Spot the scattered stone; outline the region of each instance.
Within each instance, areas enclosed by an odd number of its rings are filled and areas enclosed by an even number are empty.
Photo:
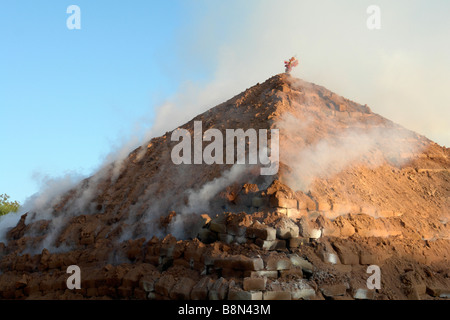
[[[333,219],[334,218],[331,214],[327,216],[329,217],[322,215],[319,216],[314,220],[316,227],[322,230],[322,236],[333,237],[340,237],[340,232],[339,228],[329,219]]]
[[[363,265],[377,265],[379,264],[379,260],[377,255],[369,254],[370,253],[361,252],[360,255],[360,264]]]
[[[203,278],[198,282],[193,287],[190,294],[191,300],[206,300],[208,297],[209,287],[211,287],[213,283],[212,279],[208,277],[204,277],[206,278]]]
[[[316,209],[316,206],[315,201],[312,200],[308,195],[301,191],[296,191],[294,196],[297,200],[298,202],[298,209],[302,210],[306,210],[307,209],[311,211]]]
[[[334,242],[333,246],[335,249],[338,255],[341,262],[342,263],[348,265],[358,265],[360,260],[358,255],[353,252],[348,248],[343,245]]]
[[[354,299],[363,300],[373,300],[375,297],[375,290],[370,290],[366,288],[358,288],[353,290],[353,297]]]
[[[347,290],[347,286],[343,284],[338,284],[334,285],[326,285],[321,287],[320,289],[323,295],[327,297],[342,296],[344,296],[345,295]]]
[[[307,215],[307,219],[310,221],[315,220],[317,221],[318,218],[322,216],[323,213],[322,213],[318,211],[309,211]]]
[[[153,272],[157,270],[156,269],[153,265],[144,263],[134,267],[127,272],[122,279],[122,285],[126,287],[135,287],[139,286],[139,283],[141,278],[144,274],[148,274]],[[100,281],[96,279],[101,279],[102,275],[96,275],[96,277],[94,273],[94,286],[92,287],[97,287],[96,282]]]
[[[300,218],[298,223],[299,227],[299,234],[303,237],[313,239],[319,239],[321,236],[321,230],[317,228],[314,227],[311,222],[306,219],[308,218],[303,217],[301,218]]]
[[[263,300],[291,300],[291,292],[287,291],[265,291],[263,294]]]
[[[203,242],[206,243],[212,243],[216,241],[217,239],[217,233],[213,232],[208,229],[200,229],[199,233],[198,234],[198,239]]]
[[[445,288],[433,286],[429,287],[427,285],[426,292],[430,295],[436,297],[443,297],[441,298],[449,297],[450,295],[450,290]]]
[[[280,256],[275,254],[272,254],[267,258],[266,263],[266,269],[270,271],[277,270],[286,270],[290,268],[291,268],[292,264],[290,259],[284,255]]]
[[[224,257],[224,254],[216,251],[207,251],[203,254],[202,259],[203,263],[207,266],[212,266],[214,265],[216,260],[225,258]]]
[[[303,278],[303,272],[301,268],[299,267],[295,268],[291,268],[286,270],[280,270],[280,277],[283,278],[294,277],[299,278]]]
[[[175,237],[170,234],[169,234],[162,240],[160,250],[160,254],[161,256],[172,257],[174,256],[174,252],[177,241]]]
[[[217,223],[213,221],[210,224],[209,230],[210,230],[217,233],[226,233],[226,225],[224,224]]]
[[[288,210],[290,209],[284,208],[276,207],[278,208],[274,208],[274,214],[276,214],[278,216],[287,216],[288,214]]]
[[[232,235],[225,233],[219,233],[218,236],[219,241],[223,242],[227,244],[231,244],[234,240],[236,238]]]
[[[334,265],[334,269],[338,271],[338,272],[345,273],[350,273],[352,270],[352,265],[339,264],[335,264],[337,265]]]
[[[155,290],[155,285],[157,278],[156,276],[152,275],[144,275],[140,280],[140,282],[139,287],[145,291],[146,292],[151,292]]]
[[[276,236],[281,239],[285,239],[296,238],[299,236],[299,228],[291,219],[286,217],[283,217],[276,221],[276,222],[274,226],[276,229]]]
[[[239,289],[235,288],[231,288],[229,289],[228,298],[230,300],[261,300],[263,299],[263,295],[261,291],[243,291]]]
[[[184,251],[183,257],[188,261],[200,262],[202,261],[202,257],[206,249],[205,244],[201,242],[196,239],[194,239],[186,244]]]
[[[298,248],[308,244],[309,242],[309,238],[297,237],[295,238],[290,238],[289,241],[289,247],[292,248]]]
[[[159,294],[164,296],[169,297],[170,290],[171,290],[176,283],[176,281],[173,276],[169,274],[165,274],[156,282],[155,287],[155,292]]]
[[[246,291],[253,291],[264,290],[266,286],[266,278],[261,278],[249,277],[245,277],[243,283],[243,289]]]
[[[276,231],[275,229],[262,224],[258,222],[255,222],[252,226],[247,228],[246,231],[246,236],[250,238],[258,238],[258,239],[271,241],[276,239]]]
[[[221,214],[211,220],[209,228],[212,231],[219,233],[226,233],[227,230],[226,225],[226,218],[225,216]]]
[[[303,272],[308,272],[306,273],[312,274],[314,270],[314,266],[308,261],[305,259],[300,257],[296,254],[291,254],[288,256],[293,266],[299,267],[301,268]]]
[[[198,236],[198,235],[202,229],[206,228],[206,226],[210,223],[211,219],[208,214],[202,214],[198,216],[196,214],[195,217],[196,221],[193,222],[192,230],[190,230],[191,236],[194,237]]]
[[[340,237],[345,238],[352,236],[356,231],[352,224],[346,219],[342,216],[338,216],[333,222],[334,225],[339,229],[340,233]]]
[[[272,271],[263,270],[259,271],[254,271],[246,272],[245,271],[244,276],[249,277],[262,277],[271,278],[275,279],[278,278],[278,271]]]
[[[305,215],[306,215],[307,211],[305,210],[299,210],[294,208],[292,209],[287,208],[286,211],[286,213],[287,217],[293,220],[296,220],[300,218]]]
[[[314,239],[315,240],[320,238],[322,234],[322,231],[320,229],[314,228],[310,230],[309,237],[310,239]]]
[[[170,292],[170,298],[176,300],[188,300],[190,297],[191,291],[195,284],[195,281],[189,278],[183,277],[175,284]]]
[[[248,215],[245,213],[241,213],[237,214],[228,214],[227,217],[227,233],[234,236],[239,237],[245,236],[246,230],[252,223],[252,218]]]
[[[339,258],[336,254],[324,251],[319,252],[319,256],[323,262],[335,265],[340,263]]]
[[[281,250],[286,249],[286,241],[277,239],[272,241],[263,240],[259,239],[256,239],[255,244],[259,246],[261,249],[268,250]]]
[[[224,300],[226,297],[228,293],[228,281],[222,277],[221,277],[213,283],[211,287],[209,289],[208,296],[209,300]]]
[[[214,266],[217,268],[224,268],[240,270],[247,271],[255,271],[262,270],[264,267],[263,259],[259,258],[251,258],[241,255],[232,255],[234,256],[229,256],[218,258],[214,261]]]
[[[274,207],[289,208],[293,208],[297,209],[297,200],[295,199],[288,199],[284,193],[280,191],[276,191],[275,193],[270,196],[269,201],[270,206],[276,208]]]
[[[228,278],[234,278],[239,279],[243,277],[244,272],[241,270],[232,269],[226,268],[222,268],[221,271],[220,275],[223,277]]]
[[[291,288],[290,288],[292,300],[298,300],[302,299],[305,300],[309,300],[316,296],[315,290],[303,279],[293,283]]]

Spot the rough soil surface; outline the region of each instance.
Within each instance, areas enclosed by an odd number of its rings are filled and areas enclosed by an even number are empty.
[[[260,176],[259,165],[250,166],[229,180],[231,165],[175,165],[171,160],[171,151],[178,142],[171,141],[171,131],[132,152],[125,160],[107,166],[69,191],[54,198],[47,206],[25,213],[15,227],[8,231],[6,243],[0,243],[0,297],[7,299],[351,299],[447,299],[450,295],[450,208],[450,150],[373,113],[370,108],[339,96],[322,87],[281,74],[253,87],[200,115],[181,127],[193,133],[195,121],[202,121],[203,131],[214,128],[224,133],[226,129],[280,129],[280,171],[274,176]],[[67,266],[76,264],[82,269],[81,289],[70,290],[66,288]],[[381,270],[381,289],[369,290],[366,285],[368,265],[378,265]],[[224,181],[217,192],[210,194],[206,206],[197,205],[195,195],[218,181]],[[324,161],[323,145],[346,146],[343,157],[339,148]],[[342,144],[342,137],[347,137],[350,131],[359,144]],[[347,154],[351,156],[360,149],[350,161],[341,159]],[[369,144],[374,136],[377,143]]]

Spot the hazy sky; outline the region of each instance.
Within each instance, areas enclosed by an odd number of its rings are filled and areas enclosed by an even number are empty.
[[[293,75],[323,86],[350,99],[369,106],[376,112],[443,145],[450,146],[449,120],[450,116],[450,4],[449,0],[357,1],[265,1],[261,0],[221,1],[121,1],[29,1],[19,0],[2,3],[0,14],[0,151],[0,191],[22,202],[37,190],[46,176],[56,177],[72,171],[86,176],[98,168],[108,153],[121,149],[127,152],[149,137],[172,129],[211,107],[257,83],[283,71],[283,60],[296,55],[301,63]],[[70,30],[66,27],[67,7],[73,3],[81,8],[81,30]],[[369,30],[366,25],[368,5],[379,5],[381,12],[381,30]]]

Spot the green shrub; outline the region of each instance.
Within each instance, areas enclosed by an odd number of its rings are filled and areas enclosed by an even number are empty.
[[[0,197],[0,216],[3,215],[4,215],[10,212],[17,212],[20,206],[20,204],[16,201],[9,201],[9,197],[10,198],[7,194],[1,194]]]

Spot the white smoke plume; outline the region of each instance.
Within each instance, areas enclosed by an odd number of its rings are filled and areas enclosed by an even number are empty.
[[[39,212],[39,219],[51,219],[52,217],[53,207],[61,201],[61,197],[68,191],[76,186],[84,177],[74,172],[70,172],[59,178],[54,178],[47,176],[42,176],[38,174],[35,174],[35,178],[40,180],[40,191],[28,198],[20,209],[21,214],[32,211]]]
[[[229,171],[224,172],[222,176],[204,184],[199,190],[191,190],[187,191],[189,205],[181,210],[181,213],[185,213],[200,212],[205,211],[209,208],[209,204],[210,200],[222,190],[240,179],[248,168],[248,165],[234,164]]]
[[[6,237],[6,233],[12,228],[16,226],[20,219],[21,215],[19,212],[11,212],[11,213],[1,216],[0,217],[0,242],[5,242],[7,241]]]
[[[17,213],[12,213],[0,218],[0,242],[6,241],[6,234],[11,228],[16,226],[22,215],[28,212],[31,213],[27,216],[26,223],[32,222],[36,220],[51,220],[52,218],[53,207],[61,201],[63,195],[81,181],[83,177],[76,173],[69,173],[59,178],[53,178],[36,174],[34,178],[40,180],[41,187],[39,192],[29,197],[21,207]]]
[[[226,171],[219,177],[206,183],[197,190],[189,190],[185,193],[188,195],[188,205],[181,209],[172,224],[171,229],[172,234],[178,238],[182,238],[186,236],[185,231],[185,227],[188,222],[188,220],[192,218],[192,214],[196,214],[209,213],[211,200],[221,191],[225,189],[228,186],[240,181],[244,178],[246,173],[250,169],[251,165],[238,164],[234,164],[230,169]]]
[[[21,207],[17,213],[7,215],[0,220],[0,242],[7,242],[6,233],[13,227],[15,227],[23,214],[28,213],[25,222],[27,225],[40,220],[48,220],[49,224],[47,230],[47,235],[44,241],[40,246],[35,248],[37,253],[44,248],[55,250],[55,241],[62,229],[71,218],[83,214],[91,214],[94,210],[95,205],[92,201],[98,191],[98,184],[107,177],[117,171],[117,167],[122,165],[119,161],[105,164],[91,177],[87,180],[82,180],[86,177],[74,172],[70,172],[59,178],[52,178],[44,175],[35,174],[35,178],[40,181],[40,191],[29,197]],[[55,215],[55,207],[61,204],[64,198],[68,196],[68,192],[73,192],[64,206],[61,214]],[[111,161],[112,157],[107,157],[107,161]]]
[[[356,127],[351,127],[329,135],[313,143],[299,143],[307,140],[307,132],[311,132],[310,127],[314,125],[312,121],[301,121],[290,114],[286,114],[277,124],[282,136],[286,137],[286,143],[281,151],[280,158],[282,162],[290,167],[292,173],[286,177],[287,184],[293,189],[308,192],[313,181],[317,178],[328,179],[351,165],[363,164],[373,168],[382,164],[386,161],[396,166],[400,166],[410,159],[412,155],[416,154],[421,151],[421,146],[416,139],[417,135],[413,132],[409,131],[397,126],[387,127],[376,126],[368,129],[363,129]]]

